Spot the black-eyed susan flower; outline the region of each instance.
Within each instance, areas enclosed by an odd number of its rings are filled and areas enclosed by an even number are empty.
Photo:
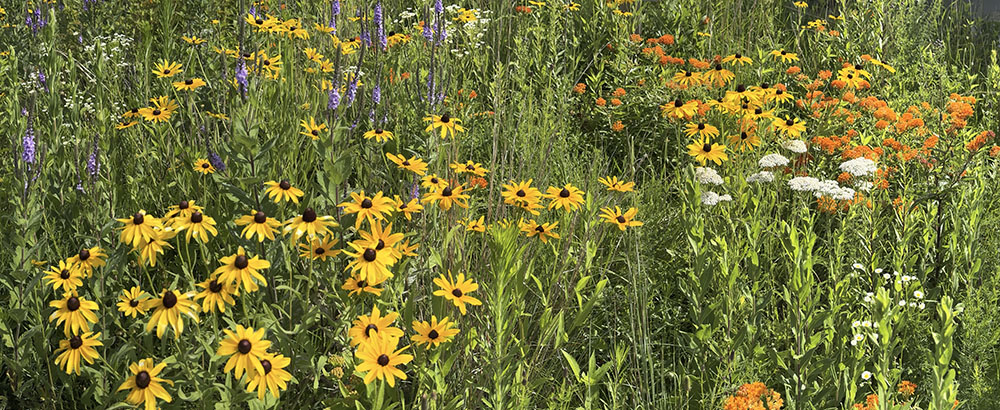
[[[282,355],[278,354],[265,353],[260,359],[261,366],[264,372],[248,371],[248,381],[245,389],[249,392],[256,390],[258,399],[264,401],[265,393],[269,391],[273,397],[280,398],[280,390],[287,389],[287,382],[291,380],[291,375],[288,371],[284,370],[290,363],[290,359]]]
[[[170,225],[173,224],[169,221],[175,218],[180,218],[184,219],[189,218],[194,211],[203,212],[203,207],[196,205],[194,200],[180,200],[177,204],[169,206],[167,211],[164,215],[163,220],[168,222],[166,223]]]
[[[789,102],[794,101],[794,97],[788,92],[784,89],[778,88],[765,99],[766,102],[774,102],[777,104],[784,104]]]
[[[368,131],[363,134],[364,139],[374,139],[380,143],[385,142],[394,138],[394,134],[390,131],[381,128],[377,128]]]
[[[153,74],[157,75],[158,78],[168,78],[173,76],[182,72],[182,64],[175,62],[171,62],[164,59],[155,65],[152,71]]]
[[[51,284],[55,292],[61,288],[65,291],[71,291],[75,290],[82,285],[82,274],[77,267],[66,260],[61,260],[58,266],[53,266],[50,270],[45,273],[44,279],[47,284]]]
[[[153,106],[141,108],[139,112],[145,120],[156,123],[161,122],[166,122],[170,118],[172,114],[178,107],[175,101],[165,96],[151,99]]]
[[[146,326],[146,331],[151,333],[155,326],[157,338],[162,338],[168,324],[173,328],[175,339],[178,339],[184,328],[183,316],[185,315],[198,322],[197,310],[199,306],[192,300],[193,292],[183,293],[176,290],[165,290],[160,298],[154,299],[147,301],[147,309],[154,309],[151,317]]]
[[[86,300],[82,296],[81,298],[75,290],[65,293],[62,299],[55,300],[50,302],[49,306],[58,309],[49,316],[49,321],[57,320],[56,324],[63,324],[64,332],[67,336],[71,335],[77,335],[81,333],[90,331],[89,323],[97,323],[97,317],[95,313],[99,308],[96,302]]]
[[[549,199],[548,209],[565,209],[567,212],[579,209],[584,200],[583,195],[585,193],[571,184],[567,184],[561,188],[552,186],[548,187],[544,196]]]
[[[690,137],[695,136],[705,138],[710,138],[718,136],[719,132],[718,128],[710,124],[702,123],[704,122],[695,123],[687,123],[685,127],[685,134]]]
[[[173,228],[179,232],[184,230],[187,243],[194,237],[204,243],[208,242],[210,233],[213,237],[219,233],[215,227],[216,222],[213,218],[203,214],[198,211],[194,211],[189,217],[184,219],[178,218],[173,219],[174,224]]]
[[[435,173],[430,175],[424,176],[421,180],[421,187],[431,189],[443,189],[449,185],[448,181],[444,179],[439,177]]]
[[[138,122],[136,121],[121,121],[120,123],[116,124],[116,129],[120,130],[124,129],[129,128],[138,124]]]
[[[339,226],[330,215],[319,216],[312,208],[306,208],[302,214],[288,220],[285,223],[284,234],[293,233],[293,239],[296,241],[304,235],[309,239],[319,236],[327,235],[331,233],[329,228]]]
[[[608,191],[625,192],[632,192],[634,188],[634,182],[626,182],[621,180],[616,176],[609,176],[602,178],[598,178],[598,182],[606,186]]]
[[[196,160],[193,167],[194,170],[203,174],[207,175],[215,172],[215,168],[207,159],[201,158]]]
[[[196,36],[182,36],[182,40],[187,43],[193,45],[198,45],[202,44],[206,42],[206,40],[198,37]]]
[[[696,72],[687,70],[681,70],[672,77],[672,81],[683,86],[687,87],[700,85],[702,82],[702,75],[700,72]]]
[[[353,252],[345,249],[342,253],[352,258],[346,268],[361,280],[365,280],[374,283],[379,283],[394,275],[389,269],[397,260],[393,257],[393,251],[390,247],[379,250],[374,249],[377,245],[366,244],[360,241],[354,241],[347,244],[353,249]]]
[[[527,237],[537,236],[543,243],[547,243],[549,238],[560,239],[559,234],[554,230],[558,229],[558,222],[550,223],[537,223],[533,218],[527,222],[520,221],[518,226],[521,232],[525,233]]]
[[[398,168],[404,169],[412,172],[420,176],[425,175],[427,168],[427,163],[413,155],[409,160],[404,155],[397,155],[390,153],[385,153],[386,157],[398,166]]]
[[[429,323],[426,321],[412,321],[412,328],[417,334],[411,336],[411,341],[418,344],[426,344],[428,348],[432,345],[435,347],[443,343],[449,342],[456,335],[460,332],[446,316],[439,322],[436,316],[432,315],[432,319]]]
[[[373,306],[372,311],[370,315],[361,315],[353,322],[353,326],[349,329],[348,336],[351,338],[350,345],[355,346],[360,344],[369,343],[378,338],[383,337],[399,340],[404,334],[402,330],[393,326],[393,322],[399,317],[398,313],[394,312],[388,312],[383,316],[377,306]]]
[[[433,291],[434,295],[443,297],[447,300],[452,301],[455,306],[459,308],[461,314],[466,315],[466,305],[480,306],[483,302],[469,295],[480,287],[471,279],[466,279],[464,273],[459,273],[456,281],[449,270],[447,278],[443,273],[432,281],[441,289]]]
[[[685,120],[693,118],[698,113],[698,102],[693,100],[685,102],[679,99],[673,101],[660,106],[661,115],[665,117]]]
[[[613,209],[609,207],[601,208],[601,213],[600,217],[607,223],[615,224],[620,230],[624,231],[628,227],[642,226],[643,223],[634,219],[637,212],[637,208],[633,207],[623,213],[620,207],[616,206]]]
[[[194,296],[194,300],[201,300],[201,311],[206,312],[217,311],[224,314],[227,305],[235,305],[235,301],[232,295],[238,295],[238,286],[233,282],[220,282],[217,275],[213,274],[206,280],[197,284],[203,290]]]
[[[403,256],[418,256],[415,252],[419,245],[420,244],[410,244],[408,239],[401,244],[395,247]]]
[[[483,177],[490,171],[484,168],[481,164],[470,160],[465,163],[461,163],[457,162],[450,164],[451,169],[458,175],[460,175],[468,173],[473,175]]]
[[[359,295],[364,292],[369,293],[379,297],[383,289],[377,287],[377,283],[370,283],[363,279],[360,279],[354,276],[347,278],[341,288],[348,291],[348,295],[354,296]]]
[[[447,112],[442,115],[436,115],[432,114],[424,118],[424,121],[430,122],[424,132],[430,132],[434,130],[440,130],[440,135],[443,140],[448,137],[455,138],[458,133],[465,132],[465,128],[460,125],[461,120],[454,118]]]
[[[375,221],[371,226],[371,233],[360,229],[359,234],[362,238],[357,241],[361,246],[374,248],[376,251],[381,252],[385,250],[389,251],[394,263],[398,261],[402,255],[394,246],[405,236],[401,233],[392,233],[392,222],[383,228],[381,222]]]
[[[130,316],[135,318],[139,315],[145,315],[147,311],[147,300],[151,297],[147,293],[143,292],[141,288],[137,286],[133,286],[131,289],[123,290],[121,295],[119,297],[119,301],[117,304],[118,310],[126,316]]]
[[[254,279],[261,282],[262,286],[267,286],[267,281],[259,270],[270,268],[270,262],[255,256],[251,258],[247,257],[245,249],[240,245],[236,254],[220,258],[219,261],[222,265],[213,272],[213,275],[218,275],[218,279],[225,283],[234,282],[238,288],[242,284],[244,289],[248,292],[256,292],[259,288]]]
[[[746,129],[736,134],[730,135],[728,138],[729,147],[741,151],[752,150],[756,147],[761,145],[761,140],[753,129]]]
[[[423,204],[429,202],[437,205],[445,211],[450,210],[453,204],[463,208],[468,208],[468,201],[469,195],[463,193],[464,189],[462,185],[459,185],[453,188],[451,187],[447,187],[437,190],[433,190],[424,196],[421,201]]]
[[[243,215],[234,222],[238,226],[244,226],[241,235],[248,239],[252,239],[256,235],[259,242],[263,242],[264,239],[274,240],[278,229],[282,224],[274,218],[269,217],[262,211],[253,210],[250,215]]]
[[[298,205],[299,199],[305,194],[300,189],[296,188],[287,180],[282,180],[278,182],[272,180],[264,183],[267,188],[264,193],[276,203],[283,201],[290,201]]]
[[[725,69],[721,64],[716,64],[714,68],[705,73],[705,77],[707,78],[708,82],[714,85],[719,86],[724,86],[730,81],[735,78],[735,74],[729,70]]]
[[[486,226],[484,221],[485,217],[480,215],[479,219],[466,221],[463,225],[466,227],[466,231],[481,232],[479,233],[485,232]]]
[[[122,113],[122,117],[127,119],[130,118],[136,118],[141,117],[140,110],[140,108],[133,108],[128,111],[126,111],[123,115]]]
[[[341,249],[333,250],[332,247],[339,242],[338,240],[329,235],[321,238],[313,238],[307,243],[299,243],[300,257],[316,260],[326,261],[327,257],[331,258],[341,253]]]
[[[88,249],[81,249],[78,254],[68,259],[68,263],[77,266],[85,278],[87,278],[91,276],[95,268],[101,267],[106,265],[104,258],[107,257],[102,248],[94,246]]]
[[[206,85],[206,82],[200,78],[185,79],[187,80],[174,82],[172,84],[175,89],[179,91],[190,91]]]
[[[752,65],[752,59],[739,53],[737,53],[724,57],[722,60],[723,63],[727,63],[733,65]]]
[[[505,204],[517,206],[527,211],[533,215],[539,215],[538,209],[542,208],[540,201],[543,195],[540,190],[531,186],[533,179],[518,182],[512,181],[508,184],[503,184],[503,190],[501,194]]]
[[[327,126],[321,123],[317,124],[314,117],[309,117],[309,121],[302,120],[299,125],[305,129],[299,133],[302,135],[308,136],[314,140],[318,140],[320,136],[323,131],[327,130]]]
[[[128,370],[133,374],[123,384],[118,387],[117,391],[131,389],[125,401],[131,404],[136,405],[144,404],[145,410],[155,410],[157,407],[156,403],[157,399],[161,399],[167,402],[171,402],[172,398],[162,385],[164,383],[173,386],[173,381],[158,377],[166,367],[166,363],[161,363],[154,365],[153,358],[146,358],[130,365]]]
[[[786,62],[790,62],[797,61],[800,59],[796,53],[789,52],[783,49],[779,50],[774,50],[770,52],[771,56],[777,61]]]
[[[259,65],[267,70],[272,76],[276,76],[280,72],[282,63],[282,59],[281,55],[269,56],[265,51],[261,51],[257,54]]]
[[[80,376],[80,371],[81,365],[84,360],[89,364],[93,364],[95,359],[100,356],[94,347],[104,345],[99,339],[102,333],[86,332],[80,335],[74,335],[60,341],[56,353],[59,353],[55,361],[67,374],[75,373]]]
[[[708,161],[712,161],[719,165],[724,161],[728,160],[728,157],[725,152],[726,146],[721,144],[713,143],[708,138],[702,138],[687,146],[689,150],[689,155],[703,165]]]
[[[406,374],[396,367],[408,363],[414,359],[412,355],[402,353],[406,348],[395,350],[399,338],[383,337],[377,337],[368,343],[362,344],[355,354],[363,362],[356,367],[356,371],[366,372],[364,379],[366,385],[377,379],[387,381],[390,387],[394,387],[396,378],[406,380]]]
[[[267,349],[271,346],[271,342],[263,338],[266,330],[262,328],[255,330],[249,327],[245,328],[241,325],[237,325],[235,333],[228,329],[223,329],[227,337],[221,341],[216,353],[217,356],[229,356],[224,369],[226,373],[235,370],[234,375],[238,380],[247,369],[263,374],[264,370],[260,360],[266,353]]]
[[[777,119],[772,122],[772,128],[780,132],[790,138],[798,138],[806,129],[805,123],[797,119],[787,118],[781,119]]]
[[[167,241],[176,236],[177,231],[171,227],[154,228],[156,235],[151,241],[141,241],[138,248],[139,252],[139,257],[140,263],[145,263],[154,268],[157,263],[157,255],[163,253],[165,248],[173,248]]]
[[[396,207],[396,211],[403,213],[407,220],[412,220],[412,214],[421,212],[423,210],[423,206],[419,202],[417,198],[410,199],[409,201],[404,201],[398,195],[394,197],[394,202]]]
[[[345,215],[356,214],[355,228],[358,228],[363,220],[367,220],[370,224],[377,220],[384,220],[392,212],[395,207],[394,201],[385,196],[381,190],[369,198],[363,190],[357,193],[350,193],[351,201],[338,204],[337,207],[342,207]]]

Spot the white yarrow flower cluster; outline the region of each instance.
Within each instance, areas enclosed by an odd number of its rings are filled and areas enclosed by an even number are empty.
[[[870,176],[876,172],[877,168],[873,160],[863,157],[859,157],[842,163],[839,165],[839,169],[844,172],[846,172],[855,177]]]
[[[819,182],[817,187],[814,191],[814,195],[818,198],[826,196],[835,200],[849,201],[854,199],[855,190],[845,187],[840,187],[836,180],[824,180]]]
[[[807,148],[805,142],[800,140],[789,140],[782,143],[782,147],[794,153],[802,154],[806,152]]]
[[[716,170],[708,167],[697,167],[695,170],[695,177],[698,182],[702,184],[721,185],[724,183],[722,177],[718,174]]]
[[[766,183],[773,182],[775,178],[773,173],[769,171],[761,171],[747,177],[746,181],[749,183]]]
[[[790,188],[795,191],[804,192],[811,192],[815,191],[820,188],[820,182],[818,179],[811,177],[796,177],[791,179],[788,183]]]
[[[758,165],[762,168],[772,168],[786,166],[789,162],[788,158],[776,153],[767,154],[758,161]]]
[[[702,204],[708,206],[715,206],[720,202],[727,201],[731,201],[732,197],[728,194],[720,195],[712,191],[706,191],[702,193],[701,200]]]

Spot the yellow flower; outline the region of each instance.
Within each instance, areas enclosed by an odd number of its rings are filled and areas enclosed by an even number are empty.
[[[421,179],[421,187],[425,188],[434,189],[442,189],[450,185],[445,179],[438,177],[435,173],[430,175],[426,176]]]
[[[448,187],[438,190],[434,190],[424,196],[420,202],[425,203],[430,202],[436,204],[442,209],[446,211],[451,209],[452,205],[455,204],[463,208],[468,208],[468,201],[469,195],[463,194],[464,188],[460,185],[454,188]]]
[[[203,214],[199,211],[195,211],[187,218],[183,219],[177,218],[173,219],[173,228],[178,231],[186,231],[186,242],[189,243],[192,237],[197,237],[202,243],[207,243],[209,239],[209,234],[215,237],[218,233],[215,227],[216,222],[213,218]]]
[[[479,233],[485,232],[486,226],[484,220],[484,216],[480,216],[477,220],[473,220],[467,221],[464,225],[467,231],[481,232]]]
[[[791,138],[797,138],[805,131],[806,127],[804,122],[801,122],[796,119],[788,118],[783,119],[777,119],[772,122],[772,128],[783,133],[785,135]]]
[[[730,55],[723,58],[722,61],[724,63],[728,63],[732,65],[752,65],[752,61],[750,58],[739,53],[735,53],[737,54]]]
[[[100,357],[94,346],[104,346],[98,339],[101,335],[101,333],[86,332],[81,335],[74,335],[64,340],[60,340],[58,349],[56,349],[56,353],[62,352],[57,357],[55,363],[58,365],[68,374],[74,373],[80,376],[80,367],[83,359],[89,364],[93,364],[95,359]]]
[[[355,368],[357,372],[366,372],[364,380],[367,385],[376,379],[385,379],[390,387],[394,387],[396,378],[403,380],[407,378],[405,373],[395,367],[412,361],[413,355],[401,354],[406,348],[394,350],[399,339],[387,337],[379,337],[374,339],[369,343],[365,343],[354,353],[363,362]]]
[[[565,209],[567,212],[579,209],[581,204],[584,200],[583,196],[584,192],[575,187],[571,184],[567,184],[561,188],[549,186],[544,196],[552,201],[548,204],[548,209]]]
[[[504,190],[501,194],[504,199],[505,204],[517,206],[534,215],[539,215],[538,209],[543,208],[539,203],[543,195],[540,190],[531,186],[533,179],[518,182],[512,181],[508,184],[503,185]]]
[[[225,374],[235,369],[234,375],[238,380],[247,369],[261,373],[265,372],[260,360],[271,345],[270,341],[263,339],[265,330],[261,328],[256,331],[252,328],[245,328],[241,325],[237,325],[235,333],[228,329],[223,330],[228,337],[220,341],[220,345],[216,352],[216,356],[229,356],[224,369]]]
[[[454,139],[458,133],[464,132],[465,130],[460,124],[461,120],[452,117],[447,112],[442,115],[431,115],[424,117],[424,121],[430,122],[424,132],[429,132],[436,129],[440,129],[440,134],[442,139],[449,137]]]
[[[46,284],[52,284],[54,292],[61,287],[64,291],[71,291],[75,290],[82,285],[82,274],[77,267],[65,260],[59,262],[58,267],[53,267],[45,273],[45,280]]]
[[[538,224],[533,218],[527,222],[519,221],[519,227],[520,231],[525,233],[527,237],[532,237],[536,235],[543,243],[547,243],[548,238],[561,239],[558,233],[554,232],[558,227],[558,222]]]
[[[269,217],[262,211],[253,210],[250,215],[243,215],[234,222],[238,226],[245,226],[240,234],[247,239],[251,239],[256,235],[260,243],[265,239],[274,240],[278,229],[282,224],[274,218]]]
[[[366,139],[376,139],[377,142],[381,143],[393,139],[394,135],[391,131],[385,130],[381,128],[375,128],[377,129],[370,130],[364,133],[363,136]]]
[[[411,199],[407,202],[405,202],[397,195],[394,200],[396,207],[396,212],[402,212],[407,220],[412,220],[412,214],[421,212],[423,209],[423,207],[416,198]]]
[[[775,50],[769,53],[775,58],[773,59],[783,62],[788,62],[797,61],[800,59],[796,53],[789,52],[783,49],[780,50]]]
[[[207,40],[194,36],[189,37],[187,36],[182,36],[182,40],[189,44],[195,45],[199,45],[205,43],[206,41]]]
[[[260,281],[263,286],[267,286],[267,281],[259,271],[270,267],[270,263],[255,256],[252,259],[247,257],[246,252],[241,245],[236,254],[220,258],[219,262],[223,264],[213,272],[213,275],[218,275],[218,279],[225,283],[234,282],[238,288],[241,283],[247,292],[256,292],[259,288],[254,279]]]
[[[184,326],[182,315],[186,315],[198,322],[198,317],[196,314],[198,307],[197,303],[191,300],[193,293],[184,293],[174,290],[165,290],[160,298],[154,299],[148,302],[146,307],[154,309],[152,316],[146,326],[146,331],[151,332],[155,326],[157,338],[162,338],[168,324],[173,328],[175,339],[179,339],[180,334],[183,332]]]
[[[327,126],[324,124],[317,124],[314,117],[309,117],[309,121],[303,120],[299,123],[305,130],[299,133],[302,135],[308,136],[314,140],[318,140],[321,132],[327,130]]]
[[[457,162],[450,164],[450,168],[458,175],[461,175],[467,173],[478,176],[483,177],[490,171],[482,167],[482,164],[470,160],[465,163],[461,163]]]
[[[378,283],[371,283],[353,276],[350,276],[344,283],[341,288],[348,291],[348,294],[352,296],[359,295],[363,292],[370,293],[379,297],[383,289],[377,288]]]
[[[122,295],[120,295],[117,305],[119,311],[123,312],[125,316],[130,316],[134,318],[138,315],[145,315],[147,310],[147,304],[146,300],[151,297],[140,289],[138,286],[134,286],[129,290],[123,290]]]
[[[195,78],[171,83],[175,89],[181,91],[187,91],[194,90],[202,86],[206,85],[205,81],[199,78]]]
[[[685,134],[690,137],[691,136],[696,136],[705,138],[709,138],[714,137],[719,135],[719,130],[714,126],[710,124],[700,123],[690,123],[686,124],[685,129]]]
[[[77,335],[83,332],[89,332],[90,328],[88,322],[93,323],[97,323],[97,317],[94,311],[99,310],[97,302],[89,301],[79,296],[77,292],[74,290],[65,294],[63,299],[55,300],[50,302],[49,306],[58,309],[49,316],[49,322],[57,319],[56,325],[63,324],[65,336]]]
[[[126,225],[117,229],[122,229],[120,237],[120,242],[129,244],[136,248],[142,241],[150,241],[156,237],[155,228],[162,227],[162,223],[159,218],[147,215],[144,210],[140,210],[131,217],[116,220]]]
[[[439,322],[436,316],[432,315],[432,319],[430,323],[426,322],[412,321],[412,329],[418,334],[411,336],[411,341],[418,344],[426,344],[426,347],[436,346],[449,341],[461,331],[453,326],[456,325],[446,317]]]
[[[425,174],[427,169],[427,163],[413,155],[410,159],[406,159],[404,155],[397,155],[390,153],[385,153],[386,157],[398,166],[398,168],[407,170],[421,176]]]
[[[619,180],[617,176],[608,176],[603,178],[598,178],[598,181],[602,184],[606,185],[608,191],[627,192],[632,192],[634,187],[635,182],[627,182]]]
[[[145,404],[145,410],[154,410],[157,408],[156,403],[156,399],[161,399],[169,403],[173,400],[160,383],[165,383],[173,386],[173,382],[157,376],[165,369],[166,363],[160,363],[154,366],[153,358],[146,358],[130,365],[129,370],[134,375],[128,378],[116,391],[131,389],[127,397],[126,401],[134,405]]]
[[[719,165],[724,161],[728,160],[728,157],[725,153],[726,146],[715,143],[711,143],[707,138],[702,138],[687,146],[689,150],[689,155],[695,157],[696,160],[703,165],[708,161],[712,161]]]
[[[793,5],[798,8],[807,8],[808,6],[808,4],[804,1],[795,1],[797,2],[793,2]]]
[[[363,190],[358,193],[349,193],[353,202],[344,202],[337,205],[338,207],[342,207],[344,215],[357,213],[355,225],[355,228],[359,228],[362,221],[367,220],[370,224],[377,220],[385,220],[387,215],[391,213],[395,204],[393,200],[383,195],[382,191],[377,192],[375,196],[368,197]]]
[[[178,74],[183,71],[181,68],[181,64],[176,62],[169,62],[168,60],[162,59],[155,67],[152,71],[152,73],[157,75],[158,78],[168,78]]]
[[[329,257],[331,258],[341,253],[341,250],[331,250],[332,246],[338,243],[337,239],[330,236],[326,236],[322,238],[314,238],[308,243],[299,244],[300,252],[300,257],[305,258],[309,258],[313,260],[320,260],[324,261]]]
[[[361,344],[369,343],[381,337],[389,338],[397,340],[404,335],[403,330],[391,326],[398,317],[398,313],[394,312],[388,312],[383,316],[377,306],[373,306],[372,311],[370,315],[361,315],[354,321],[351,329],[349,329],[350,345],[355,346]]]
[[[235,301],[232,295],[238,295],[238,288],[235,283],[231,282],[220,283],[215,273],[205,281],[198,284],[203,290],[193,297],[195,301],[203,298],[201,308],[203,312],[209,312],[216,310],[221,313],[225,312],[226,305],[235,305]]]
[[[102,248],[94,246],[88,249],[83,249],[76,255],[68,259],[68,263],[69,263],[78,267],[85,278],[91,277],[94,268],[106,265],[106,262],[102,259],[107,257]]]
[[[248,371],[248,381],[245,389],[249,392],[257,391],[257,396],[259,400],[264,400],[265,392],[269,391],[276,399],[280,397],[279,391],[287,388],[287,382],[291,380],[291,376],[289,372],[283,369],[290,364],[290,359],[279,354],[265,353],[260,359],[261,365],[264,370],[263,373],[252,371]]]
[[[207,159],[197,159],[193,167],[194,170],[203,174],[207,175],[215,172],[215,169]]]
[[[466,279],[463,273],[458,274],[457,281],[453,278],[449,269],[447,278],[442,274],[433,281],[440,289],[433,292],[434,295],[443,297],[447,300],[452,301],[459,309],[462,315],[467,314],[466,305],[471,305],[478,306],[483,303],[468,294],[475,291],[480,287],[470,279]]]
[[[317,236],[327,235],[331,233],[329,228],[339,226],[330,215],[318,216],[313,208],[306,208],[301,215],[297,216],[286,221],[284,231],[286,235],[294,232],[293,239],[297,240],[304,235],[311,239]]]
[[[637,212],[637,208],[633,207],[623,213],[620,207],[617,206],[613,209],[609,207],[602,208],[600,217],[607,223],[615,224],[620,230],[624,231],[628,227],[642,226],[644,224],[639,221],[635,221],[634,218]]]
[[[288,180],[282,180],[278,182],[272,180],[264,183],[264,185],[268,187],[265,191],[266,195],[274,200],[275,204],[284,201],[290,201],[296,204],[299,204],[299,198],[305,194],[301,190],[292,186]]]

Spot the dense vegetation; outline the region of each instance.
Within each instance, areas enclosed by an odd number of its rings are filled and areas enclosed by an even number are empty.
[[[1000,391],[999,141],[1000,81],[996,26],[973,18],[966,3],[929,0],[790,1],[694,0],[523,1],[273,0],[11,1],[0,2],[0,125],[7,135],[0,149],[0,267],[0,408],[196,408],[465,409],[575,408],[750,409],[993,409]]]

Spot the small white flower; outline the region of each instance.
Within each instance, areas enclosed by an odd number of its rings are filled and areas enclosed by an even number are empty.
[[[852,264],[852,267],[853,269],[864,270],[864,265],[858,262],[856,262]]]
[[[900,300],[898,303],[899,306],[901,307],[905,307],[906,305],[906,301],[904,300]]]
[[[749,183],[766,183],[773,182],[775,178],[773,173],[769,171],[761,171],[747,177],[746,180]]]
[[[881,268],[876,268],[874,271],[875,274],[881,274],[883,271],[883,269]]]
[[[868,320],[866,320],[862,322],[862,326],[868,328],[872,327],[872,322]]]
[[[883,273],[883,278],[884,280],[888,280],[892,277],[891,274],[887,273]]]
[[[852,323],[852,327],[860,327],[861,325],[861,321],[859,321],[856,320]]]
[[[712,191],[706,191],[702,193],[701,200],[702,204],[708,206],[714,206],[721,202],[726,201],[731,201],[732,197],[728,194],[720,195]]]
[[[758,161],[758,165],[762,168],[772,168],[786,166],[789,162],[788,158],[776,153],[767,154]]]
[[[917,299],[923,299],[924,295],[924,293],[923,292],[919,290],[915,290],[913,293],[913,296]]]
[[[859,342],[863,341],[865,337],[864,334],[858,333],[854,335],[854,341]]]
[[[868,176],[872,175],[876,172],[877,168],[872,160],[864,157],[860,157],[841,163],[839,167],[841,171],[846,172],[853,176],[857,177]]]
[[[921,311],[922,310],[925,308],[925,304],[924,302],[920,302],[918,305],[918,307]]]
[[[871,303],[873,300],[873,294],[869,292],[864,297],[864,301],[867,303]]]
[[[874,322],[873,324],[873,328],[876,329],[878,329],[879,325],[878,322]]]
[[[857,346],[858,343],[857,340],[853,340],[853,338],[850,342],[851,345],[853,346]]]
[[[800,154],[806,152],[807,148],[805,142],[798,140],[789,140],[782,143],[782,147],[792,152]]]
[[[871,378],[872,374],[871,372],[866,370],[867,371],[862,372],[861,376],[863,380],[867,381],[868,380]]]
[[[699,183],[703,184],[722,185],[724,182],[721,176],[714,169],[707,167],[697,167],[695,170],[695,178]]]
[[[918,303],[910,301],[912,302],[909,302],[909,307],[913,308],[917,307],[917,304]]]
[[[790,188],[793,190],[801,192],[811,192],[817,190],[820,186],[820,182],[818,179],[811,177],[796,177],[791,179],[788,183]]]
[[[909,282],[912,278],[911,276],[907,275],[904,274],[901,279],[902,279],[903,283]]]

